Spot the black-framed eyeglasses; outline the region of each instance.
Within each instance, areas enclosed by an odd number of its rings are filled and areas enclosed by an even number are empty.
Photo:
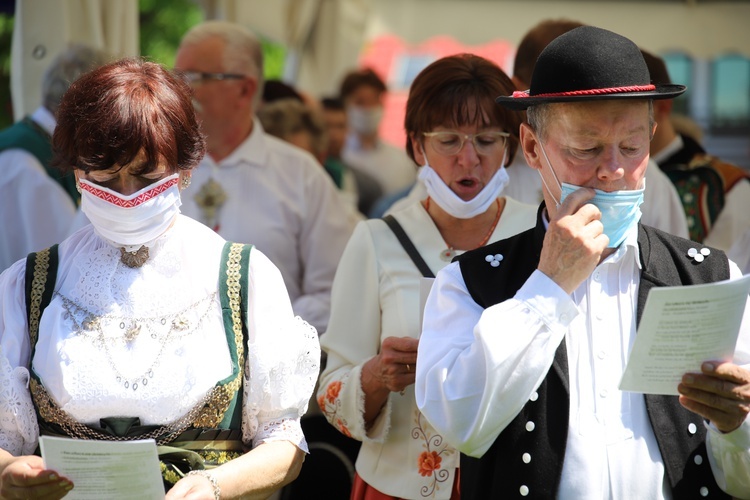
[[[221,81],[226,80],[239,80],[247,78],[247,75],[232,73],[218,73],[194,71],[178,71],[177,73],[189,83],[194,84],[211,80]]]

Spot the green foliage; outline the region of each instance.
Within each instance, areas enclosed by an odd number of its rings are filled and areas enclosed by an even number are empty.
[[[0,14],[0,129],[5,128],[13,123],[12,103],[10,91],[11,43],[13,28],[13,17],[5,14]]]
[[[180,40],[186,31],[203,20],[203,13],[199,6],[192,0],[139,0],[140,20],[140,45],[141,55],[153,61],[172,67]],[[281,44],[262,38],[265,63],[264,74],[267,79],[281,78],[283,74],[286,51],[285,47]]]
[[[153,61],[172,67],[174,63],[175,54],[181,38],[188,29],[203,20],[203,12],[194,0],[139,0],[139,13],[140,28],[139,35],[141,55]],[[12,103],[10,91],[11,43],[14,21],[13,15],[0,14],[0,129],[7,127],[13,123]],[[265,62],[264,72],[267,79],[280,79],[283,74],[286,51],[285,46],[263,38]]]
[[[139,0],[140,42],[140,50],[142,55],[150,60],[163,64],[168,67],[173,67],[175,54],[181,38],[190,27],[202,21],[203,15],[199,6],[191,0]]]

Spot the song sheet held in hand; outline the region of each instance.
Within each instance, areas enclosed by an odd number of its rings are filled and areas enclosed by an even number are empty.
[[[41,453],[46,468],[51,469],[68,478],[74,483],[74,487],[65,498],[75,500],[163,500],[165,496],[156,447],[154,440],[118,441],[102,441],[74,439],[46,436],[41,436],[39,441]]]
[[[629,360],[619,386],[620,390],[651,394],[678,395],[677,387],[683,375],[688,372],[700,372],[701,363],[711,360],[732,360],[742,318],[750,289],[750,274],[740,279],[690,286],[653,288],[649,293]]]

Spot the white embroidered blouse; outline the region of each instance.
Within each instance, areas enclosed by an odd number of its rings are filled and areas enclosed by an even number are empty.
[[[215,384],[232,374],[230,353],[222,317],[218,287],[222,248],[225,241],[211,230],[187,217],[178,216],[173,227],[149,246],[149,258],[141,268],[128,268],[120,262],[120,251],[98,236],[90,225],[73,234],[59,245],[59,266],[53,299],[41,316],[38,340],[32,366],[55,403],[77,421],[98,427],[100,418],[122,416],[139,417],[142,425],[168,425],[189,412]],[[249,256],[248,343],[243,381],[242,441],[255,446],[266,441],[287,440],[308,452],[300,424],[319,370],[319,346],[316,331],[293,313],[284,283],[277,268],[255,247]],[[15,455],[33,453],[40,433],[29,389],[30,344],[27,324],[24,288],[26,267],[24,258],[0,275],[0,447]]]

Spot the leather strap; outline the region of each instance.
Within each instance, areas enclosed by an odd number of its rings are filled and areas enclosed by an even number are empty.
[[[396,219],[391,215],[387,215],[382,219],[393,232],[406,252],[424,277],[429,278],[435,278],[435,275],[424,260],[421,255]]]

